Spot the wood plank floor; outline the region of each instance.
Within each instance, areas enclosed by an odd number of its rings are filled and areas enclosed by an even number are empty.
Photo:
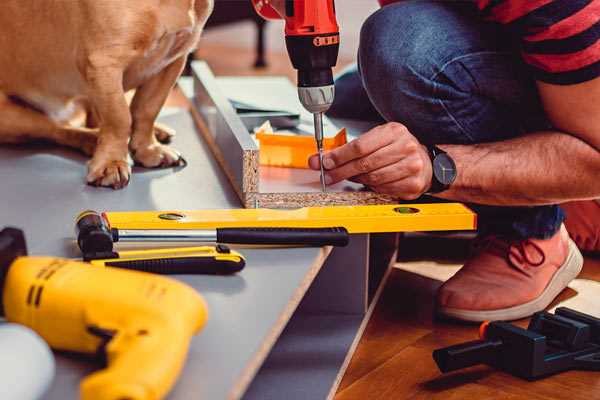
[[[399,263],[399,268],[393,271],[338,391],[335,400],[364,399],[464,399],[472,398],[487,399],[564,399],[600,399],[600,373],[576,371],[558,375],[534,382],[528,382],[484,366],[476,367],[443,376],[439,373],[431,355],[435,349],[475,339],[478,335],[478,326],[451,321],[435,320],[433,310],[434,293],[443,281],[430,277],[436,274],[443,277],[457,270],[456,259],[451,264],[426,262]],[[577,308],[600,315],[600,284],[587,286],[587,290],[578,293],[571,289],[566,289],[552,306],[565,301],[573,303],[578,300],[584,304],[593,303],[596,310]],[[600,260],[587,257],[580,280],[600,281]],[[401,241],[400,250],[409,245],[414,252],[415,244]],[[431,247],[425,240],[416,245],[427,246],[426,250],[431,254]],[[517,323],[525,328],[529,320],[521,320]],[[410,271],[401,269],[407,266]]]
[[[575,371],[532,382],[527,382],[487,367],[476,367],[444,376],[439,373],[430,355],[434,349],[477,338],[478,326],[454,322],[435,320],[433,316],[433,300],[435,291],[460,265],[466,246],[465,242],[449,243],[443,240],[421,239],[415,242],[401,241],[401,254],[413,257],[409,262],[401,262],[391,275],[370,322],[346,373],[336,396],[335,400],[390,399],[560,399],[581,400],[600,399],[600,373]],[[289,66],[288,55],[269,53],[270,67],[259,70],[251,68],[254,58],[253,49],[226,48],[203,42],[197,55],[208,62],[217,75],[286,75],[294,80],[295,73]],[[600,313],[600,260],[587,257],[581,277],[561,294],[557,302],[564,301],[569,305],[576,304],[583,312]],[[431,262],[432,253],[455,258],[449,261]],[[181,99],[175,92],[170,101],[181,105]],[[526,326],[527,321],[520,321],[521,326]],[[340,68],[348,61],[341,60]]]

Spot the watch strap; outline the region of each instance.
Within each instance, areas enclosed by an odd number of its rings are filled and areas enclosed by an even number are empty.
[[[440,193],[448,189],[449,185],[446,184],[437,179],[435,172],[435,158],[441,154],[448,154],[438,147],[434,145],[427,146],[428,152],[432,165],[432,178],[430,188],[425,194],[435,194]]]

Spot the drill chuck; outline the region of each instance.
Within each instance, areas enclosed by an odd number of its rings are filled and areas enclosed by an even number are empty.
[[[328,111],[334,100],[335,93],[334,84],[325,86],[309,87],[298,87],[298,94],[301,103],[306,110],[314,114],[317,113],[324,113]]]

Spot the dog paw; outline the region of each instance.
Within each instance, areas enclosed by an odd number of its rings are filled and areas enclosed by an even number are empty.
[[[185,164],[185,161],[179,152],[166,145],[155,143],[132,150],[133,157],[136,163],[147,168],[168,167],[179,166]]]
[[[121,189],[128,185],[131,173],[131,167],[127,161],[121,160],[99,160],[94,158],[89,163],[88,168],[87,183],[94,186],[110,187],[114,189]]]
[[[166,144],[171,143],[172,139],[176,135],[176,131],[169,127],[159,123],[155,123],[154,128],[154,133],[157,140],[161,143]]]

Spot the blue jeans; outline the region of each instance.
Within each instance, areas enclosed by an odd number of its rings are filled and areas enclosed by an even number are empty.
[[[502,26],[482,20],[472,1],[442,1],[421,0],[402,2],[382,8],[367,19],[362,29],[357,67],[341,75],[336,82],[336,100],[329,113],[335,117],[402,122],[423,144],[461,144],[465,145],[506,140],[536,130],[546,130],[552,128],[542,108],[535,84],[520,58],[518,49]],[[523,238],[548,238],[558,230],[564,218],[562,210],[557,206],[525,207],[500,207],[471,204],[472,208],[478,213],[480,232]]]

